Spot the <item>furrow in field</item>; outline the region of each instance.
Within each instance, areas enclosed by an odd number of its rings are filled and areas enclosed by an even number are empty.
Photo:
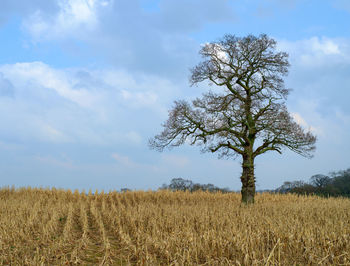
[[[81,218],[83,226],[82,228],[83,232],[82,233],[82,238],[81,238],[84,243],[84,250],[83,254],[81,254],[80,258],[83,264],[87,264],[96,265],[103,259],[104,253],[103,239],[101,234],[99,230],[99,225],[95,218],[94,214],[94,200],[89,200],[84,207],[84,211],[81,211],[82,215]]]

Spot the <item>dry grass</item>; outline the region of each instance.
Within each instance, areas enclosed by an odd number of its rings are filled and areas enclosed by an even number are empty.
[[[256,204],[252,206],[240,206],[240,194],[212,194],[204,192],[193,193],[175,192],[130,192],[87,195],[69,191],[37,189],[5,189],[0,189],[0,265],[57,265],[70,264],[93,265],[196,265],[200,264],[217,265],[350,265],[350,199],[324,199],[316,197],[300,197],[293,195],[278,195],[264,194],[256,196]]]

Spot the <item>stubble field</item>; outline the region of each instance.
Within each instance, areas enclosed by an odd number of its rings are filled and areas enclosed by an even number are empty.
[[[91,194],[51,189],[20,189],[2,188],[0,192],[0,265],[182,265],[350,265],[350,199],[328,199],[290,195],[260,194],[256,196],[256,204],[249,206],[240,206],[240,194],[234,193],[227,194],[200,192],[195,193],[162,191],[158,192],[133,192],[119,193],[115,192]]]

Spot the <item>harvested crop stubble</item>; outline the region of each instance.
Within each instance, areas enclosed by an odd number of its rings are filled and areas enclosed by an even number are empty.
[[[60,190],[37,189],[29,188],[24,189],[4,188],[0,190],[0,265],[54,265],[71,264],[92,265],[96,264],[115,265],[141,264],[152,265],[196,265],[200,264],[213,265],[350,265],[350,200],[339,198],[321,198],[314,196],[278,195],[265,193],[256,196],[256,204],[249,206],[241,206],[239,193],[175,192],[164,191],[154,192],[98,193],[90,194]]]

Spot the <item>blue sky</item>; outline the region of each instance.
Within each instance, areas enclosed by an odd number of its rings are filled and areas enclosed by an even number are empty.
[[[297,122],[317,135],[318,141],[314,158],[310,160],[286,151],[282,155],[270,153],[256,159],[257,189],[269,189],[278,187],[286,180],[306,180],[315,174],[350,168],[349,144],[350,122],[350,2],[346,0],[242,0],[133,0],[2,0],[0,4],[0,171],[0,186],[27,186],[111,190],[127,187],[133,189],[155,189],[175,178],[180,177],[203,183],[212,183],[218,186],[240,191],[240,160],[218,160],[214,154],[201,154],[198,147],[185,146],[161,153],[148,149],[147,140],[162,130],[161,123],[167,119],[167,112],[172,106],[174,100],[183,99],[190,100],[208,90],[207,84],[191,88],[188,83],[189,69],[199,63],[198,51],[203,43],[215,41],[227,33],[239,36],[265,33],[277,40],[279,49],[288,52],[291,65],[289,75],[285,78],[286,86],[293,89],[287,101],[288,108]]]

